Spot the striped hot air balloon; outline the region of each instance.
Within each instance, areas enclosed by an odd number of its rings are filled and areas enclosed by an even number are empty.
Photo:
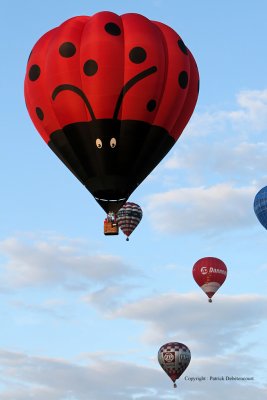
[[[134,230],[140,222],[142,218],[142,210],[140,206],[136,204],[131,202],[128,202],[124,204],[124,206],[118,211],[117,216],[117,222],[119,227],[127,237],[127,242],[129,239],[129,237]]]

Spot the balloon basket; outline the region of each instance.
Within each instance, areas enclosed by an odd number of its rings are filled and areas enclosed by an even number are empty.
[[[127,236],[126,241],[129,241],[129,238]]]
[[[177,388],[177,384],[175,382],[173,386],[175,388]]]
[[[211,298],[208,300],[210,304],[211,302],[212,304],[212,299]]]
[[[118,235],[119,233],[119,228],[117,224],[109,221],[104,221],[104,234],[107,235]]]

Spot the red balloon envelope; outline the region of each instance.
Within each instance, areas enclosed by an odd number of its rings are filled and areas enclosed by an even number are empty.
[[[25,98],[28,111],[35,126],[45,141],[54,152],[85,186],[106,212],[117,212],[126,202],[130,195],[162,159],[176,142],[190,118],[198,98],[199,77],[196,63],[191,53],[177,33],[169,27],[159,22],[151,21],[142,15],[131,13],[120,16],[114,13],[104,11],[91,16],[78,16],[70,19],[43,35],[34,46],[28,61],[25,79]]]
[[[209,301],[212,302],[211,298],[217,291],[226,279],[227,273],[227,268],[223,261],[217,258],[213,257],[206,257],[199,260],[194,264],[193,269],[193,276],[196,282],[206,294],[209,298]]]

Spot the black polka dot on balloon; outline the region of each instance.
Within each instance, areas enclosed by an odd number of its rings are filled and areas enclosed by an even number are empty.
[[[59,52],[62,57],[68,58],[73,56],[76,52],[76,48],[74,44],[70,42],[66,42],[62,44],[61,44],[59,48]]]
[[[112,22],[105,24],[105,28],[106,32],[114,36],[117,36],[121,34],[121,30],[119,26],[116,24]]]
[[[95,74],[96,73],[98,69],[98,65],[96,61],[89,59],[91,60],[87,60],[84,64],[84,68],[83,66],[84,73],[88,76],[91,76]]]
[[[182,52],[186,55],[188,54],[187,48],[184,43],[182,39],[179,39],[178,42],[177,41],[179,47]]]
[[[151,112],[155,110],[156,106],[156,101],[153,99],[151,99],[147,104],[147,110]]]
[[[35,109],[38,118],[41,120],[45,119],[44,118],[44,114],[41,108],[37,107],[36,106],[36,111]]]
[[[29,79],[32,81],[36,81],[39,77],[41,72],[40,68],[37,64],[33,64],[35,65],[32,65],[29,71]]]
[[[144,62],[145,60],[147,55],[145,50],[141,47],[135,47],[130,51],[129,56],[130,60],[134,63],[138,64]]]
[[[179,84],[182,89],[185,89],[187,87],[188,81],[188,75],[186,71],[182,71],[179,75],[178,82],[179,80]]]

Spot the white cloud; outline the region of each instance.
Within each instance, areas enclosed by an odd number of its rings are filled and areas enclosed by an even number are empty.
[[[84,288],[85,283],[111,282],[122,279],[126,277],[133,276],[137,274],[136,270],[119,256],[86,250],[78,241],[72,241],[62,238],[56,240],[52,236],[45,239],[35,238],[28,240],[24,237],[11,237],[0,242],[0,252],[5,261],[2,264],[2,285],[8,288],[12,288],[51,284],[56,284],[63,285],[70,288]]]
[[[241,91],[236,97],[238,109],[232,110],[208,111],[201,113],[194,113],[186,130],[186,134],[196,136],[206,136],[212,134],[220,135],[220,133],[226,130],[231,130],[233,129],[239,132],[252,134],[256,132],[260,133],[266,131],[267,127],[267,89],[261,91],[257,90],[245,91]]]
[[[22,300],[14,300],[11,302],[11,306],[16,309],[23,312],[37,314],[41,315],[46,316],[46,315],[52,317],[57,320],[63,320],[68,319],[70,314],[71,314],[70,309],[66,304],[66,302],[61,299],[48,299],[38,304],[28,303]]]
[[[188,185],[206,185],[206,182],[213,183],[219,183],[229,181],[245,185],[252,182],[256,182],[266,184],[267,174],[265,170],[267,146],[262,135],[267,131],[267,90],[261,91],[248,91],[240,92],[237,96],[237,110],[219,110],[194,113],[186,132],[178,142],[171,153],[162,164],[160,169],[161,179],[167,187],[172,187],[183,184]],[[177,169],[181,173],[177,177]],[[175,175],[170,173],[174,171]]]
[[[158,192],[148,198],[147,212],[155,229],[160,232],[178,233],[204,232],[209,235],[215,233],[218,226],[220,231],[238,229],[251,226],[257,222],[253,214],[253,203],[255,195],[261,187],[266,185],[267,175],[265,166],[267,146],[261,135],[267,131],[267,89],[262,91],[242,91],[237,96],[237,108],[230,110],[209,111],[194,114],[185,134],[157,171],[158,175],[158,181],[163,188],[162,193]]]
[[[262,323],[267,321],[267,297],[258,295],[238,295],[232,296],[220,295],[214,300],[217,304],[209,304],[204,294],[183,294],[171,293],[145,298],[125,305],[119,308],[112,313],[113,318],[125,318],[145,323],[145,330],[141,337],[145,343],[161,343],[178,340],[186,344],[197,355],[221,355],[238,346],[247,332],[256,331],[258,326]]]
[[[237,188],[230,184],[220,184],[209,187],[187,188],[176,189],[166,192],[154,194],[148,197],[146,209],[147,214],[154,228],[159,232],[183,234],[188,233],[202,232],[206,234],[211,234],[220,233],[225,230],[242,228],[247,226],[251,226],[256,223],[256,219],[253,214],[253,201],[256,191],[255,186]]]
[[[224,179],[229,178],[237,180],[246,179],[254,180],[260,178],[265,169],[266,159],[267,144],[263,142],[258,142],[238,141],[238,138],[230,140],[221,138],[223,139],[218,141],[214,140],[208,144],[201,141],[182,145],[178,144],[176,149],[162,166],[169,172],[176,170],[183,170],[190,177],[198,177],[198,180],[202,180],[207,174],[212,175],[217,174],[217,179]],[[259,171],[261,172],[259,177]]]
[[[147,204],[146,213],[156,231],[175,234],[202,232],[207,235],[251,226],[258,223],[254,215],[253,208],[254,197],[260,188],[266,185],[267,175],[265,171],[267,145],[262,139],[262,132],[267,131],[267,89],[262,91],[248,91],[240,92],[237,97],[237,109],[228,111],[213,111],[194,114],[189,129],[183,140],[179,141],[173,152],[162,164],[158,171],[161,184],[167,190],[153,194],[147,198]]]
[[[257,374],[257,367],[253,358],[249,358],[245,364],[243,358],[238,354],[223,358],[209,358],[192,361],[183,376],[179,379],[177,391],[172,388],[172,383],[162,370],[156,361],[156,356],[151,366],[144,366],[132,363],[110,360],[100,357],[94,357],[81,364],[61,359],[54,359],[28,355],[23,353],[0,350],[0,357],[2,389],[1,394],[1,400],[56,400],[109,400],[134,400],[138,399],[151,400],[156,397],[163,400],[177,398],[178,392],[180,400],[185,400],[195,398],[209,400],[215,399],[222,400],[226,397],[247,400],[253,399],[260,400],[266,396],[266,387],[261,387],[260,382],[247,382],[243,384],[236,382],[220,383],[209,382],[209,375],[219,373],[223,370],[225,375],[239,374],[247,376],[251,373]],[[208,377],[205,383],[186,381],[185,376],[193,376],[197,372]]]
[[[122,295],[125,295],[129,291],[130,287],[129,285],[110,285],[101,288],[95,291],[93,291],[84,296],[82,300],[87,303],[106,313],[115,308],[121,303],[122,299]]]
[[[6,400],[10,398],[10,391],[18,397],[12,397],[17,400],[36,399],[43,399],[47,396],[46,400],[54,399],[97,400],[102,400],[107,398],[116,400],[125,398],[132,399],[134,394],[140,391],[144,393],[149,393],[154,384],[158,387],[157,380],[163,381],[160,370],[139,366],[134,364],[115,361],[95,357],[82,365],[77,364],[63,360],[45,358],[41,357],[27,356],[27,354],[4,351],[0,351],[0,363],[2,366],[2,375],[5,379],[8,387],[5,392],[1,394],[1,399]],[[13,388],[19,382],[22,384],[20,390],[16,393]]]
[[[244,91],[240,92],[237,96],[237,102],[241,109],[236,111],[233,111],[229,113],[230,118],[235,125],[240,129],[244,129],[248,130],[252,132],[259,132],[266,131],[267,127],[267,89],[261,91],[257,90],[251,91]]]
[[[224,111],[215,111],[213,112],[207,111],[202,113],[194,113],[188,125],[185,130],[185,134],[191,137],[194,137],[195,141],[197,137],[204,137],[214,133],[219,134],[225,130],[227,126],[227,122],[229,122],[229,114]]]

